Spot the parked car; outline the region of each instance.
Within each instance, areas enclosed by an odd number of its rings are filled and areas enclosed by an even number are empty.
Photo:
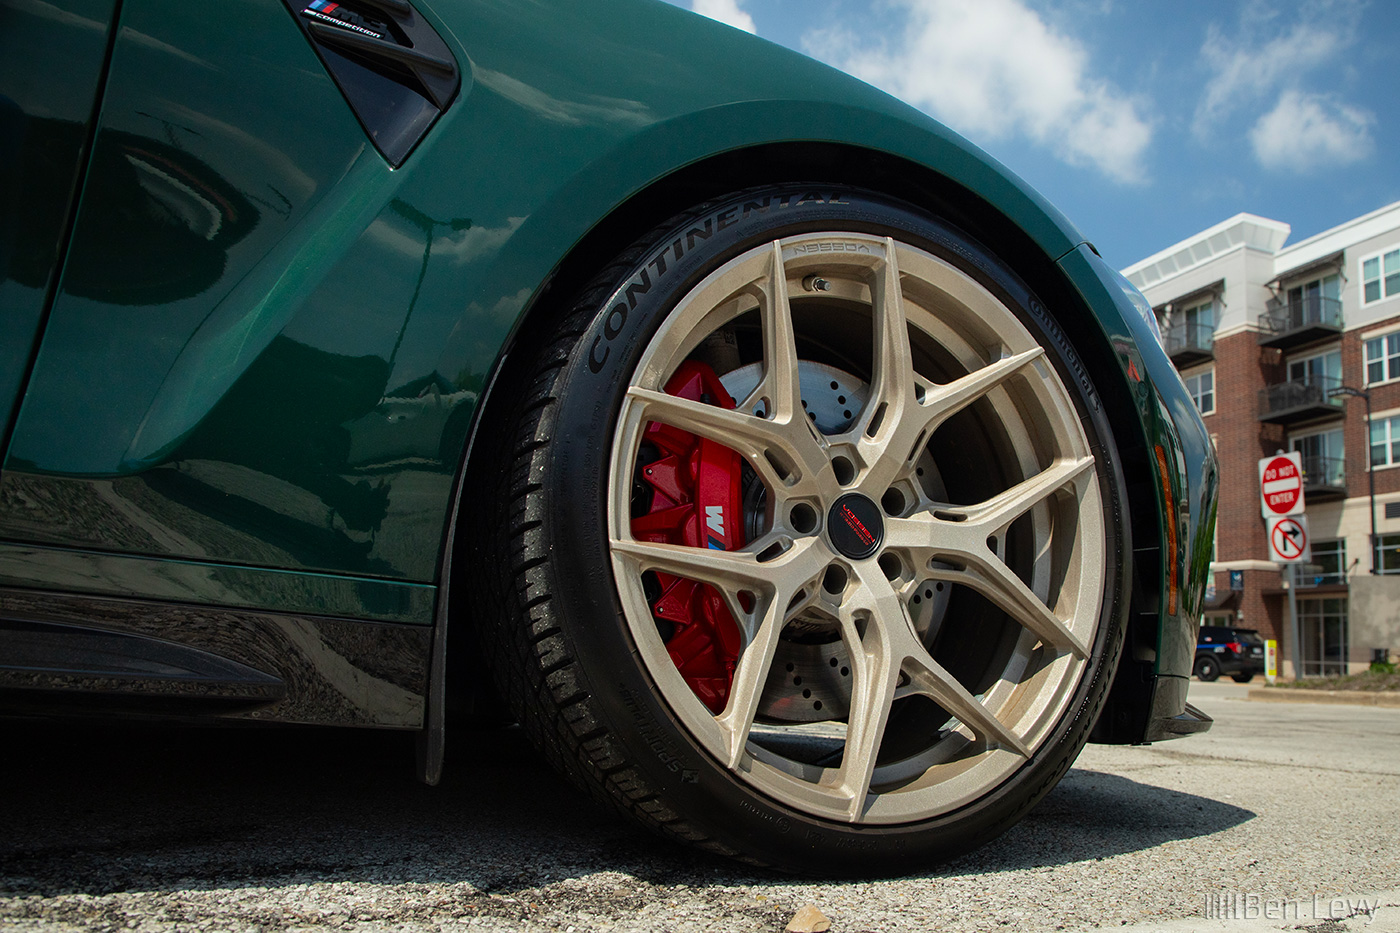
[[[467,709],[492,679],[550,763],[663,836],[788,870],[902,873],[971,848],[1005,830],[1055,784],[1088,740],[1136,744],[1201,731],[1210,721],[1186,704],[1192,633],[1208,565],[1217,471],[1204,425],[1160,345],[1152,310],[1062,215],[1002,166],[923,114],[818,63],[658,1],[233,0],[214,29],[204,8],[163,0],[60,0],[11,8],[0,42],[0,256],[6,335],[0,343],[0,701],[6,710],[366,726],[417,731],[421,777],[438,781],[449,709]]]
[[[1256,630],[1219,626],[1202,626],[1199,633],[1193,670],[1198,679],[1207,682],[1215,681],[1224,672],[1237,682],[1248,683],[1255,675],[1264,673],[1266,662],[1265,653],[1266,643]]]

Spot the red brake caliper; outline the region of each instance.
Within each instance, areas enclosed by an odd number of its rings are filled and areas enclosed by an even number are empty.
[[[641,468],[642,477],[654,492],[650,513],[632,520],[632,535],[641,541],[728,550],[740,547],[745,543],[742,507],[741,457],[732,450],[713,441],[655,421],[647,426],[643,437],[660,451],[661,458]],[[720,594],[709,585],[660,572],[656,574],[662,595],[651,604],[655,618],[668,622],[673,633],[666,643],[671,658],[686,682],[711,711],[719,714],[725,707],[740,649],[739,629]],[[683,364],[664,387],[668,394],[731,409],[737,407],[710,366],[692,361]]]

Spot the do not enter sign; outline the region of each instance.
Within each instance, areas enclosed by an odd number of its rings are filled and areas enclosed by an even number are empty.
[[[1266,518],[1302,514],[1304,510],[1303,475],[1300,452],[1294,452],[1262,458],[1259,463],[1261,498],[1261,514]]]

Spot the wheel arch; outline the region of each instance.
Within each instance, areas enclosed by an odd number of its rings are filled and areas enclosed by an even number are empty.
[[[709,199],[746,188],[779,183],[849,184],[908,202],[950,222],[999,252],[1050,308],[1075,308],[1056,317],[1090,372],[1096,373],[1098,395],[1116,437],[1126,474],[1133,464],[1150,465],[1149,446],[1118,356],[1107,334],[1116,327],[1101,318],[1102,310],[1090,308],[1046,247],[1047,238],[1058,249],[1057,237],[1034,237],[1007,213],[957,179],[905,156],[848,142],[783,141],[741,147],[704,157],[644,184],[601,216],[558,261],[521,313],[494,366],[468,432],[448,529],[442,578],[444,608],[438,619],[447,625],[446,662],[433,664],[433,687],[447,693],[451,706],[469,708],[490,701],[473,633],[471,596],[461,584],[481,531],[470,510],[460,509],[462,490],[481,489],[494,464],[493,452],[476,441],[498,436],[521,386],[527,354],[517,352],[526,338],[547,330],[569,307],[569,301],[598,270],[647,231],[677,213]],[[1145,516],[1154,522],[1148,540],[1157,537],[1155,489],[1129,483],[1129,527]],[[1133,616],[1144,610],[1140,585],[1161,575],[1127,572],[1133,583]],[[1047,214],[1041,219],[1062,236],[1072,232],[1057,215]],[[988,159],[982,165],[1021,191],[1021,185]],[[1146,598],[1155,607],[1155,593]]]

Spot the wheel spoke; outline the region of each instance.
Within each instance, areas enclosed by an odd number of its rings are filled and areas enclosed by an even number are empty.
[[[813,586],[830,559],[830,551],[818,537],[808,537],[789,541],[785,551],[772,559],[761,560],[756,556],[780,538],[771,534],[758,539],[742,550],[727,551],[700,547],[615,539],[611,542],[612,552],[629,560],[638,573],[653,570],[708,584],[721,591],[731,603],[736,603],[738,594],[745,591],[761,600],[782,597],[782,608],[806,587]],[[735,614],[745,645],[757,637],[759,624],[751,622],[754,613],[740,612]]]
[[[613,540],[611,544],[613,552],[628,558],[636,565],[638,572],[657,571],[712,585],[721,590],[735,592],[758,588],[766,590],[771,586],[766,569],[769,565],[758,562],[756,555],[748,551],[732,551],[630,540]]]
[[[1096,461],[1091,457],[1057,460],[1048,468],[987,501],[969,509],[951,511],[964,513],[969,524],[974,524],[988,535],[997,534],[1036,505],[1068,485],[1076,484],[1092,472]]]
[[[966,585],[982,594],[1048,645],[1083,659],[1088,656],[1087,646],[1053,610],[992,551],[986,541],[1004,531],[1013,521],[1056,492],[1091,475],[1095,462],[1092,457],[1057,460],[1047,469],[980,504],[969,507],[950,507],[938,510],[944,518],[936,518],[927,513],[907,519],[889,519],[886,523],[886,545],[907,553],[914,566],[925,567],[930,579]],[[929,566],[932,562],[946,562],[953,567]]]
[[[888,434],[891,428],[899,424],[905,409],[913,400],[913,364],[895,244],[892,239],[886,238],[885,259],[881,272],[872,289],[874,324],[873,374],[867,403],[858,424],[862,438],[873,438]]]
[[[854,674],[846,743],[838,778],[840,791],[848,798],[847,820],[855,823],[861,819],[894,700],[916,694],[927,696],[964,724],[989,747],[1006,748],[1028,758],[1029,752],[1022,740],[932,657],[918,636],[900,599],[885,578],[866,575],[841,609],[842,635],[848,645]],[[862,617],[865,621],[863,639],[856,623]],[[901,672],[910,680],[905,686],[898,685]]]
[[[911,417],[918,419],[919,432],[935,430],[950,417],[978,400],[1035,361],[1044,357],[1044,349],[1038,347],[994,361],[945,385],[935,385],[926,390],[925,397]]]
[[[759,561],[754,552],[762,552],[775,536],[761,538],[744,551],[727,551],[625,540],[611,542],[613,551],[633,561],[638,571],[655,570],[707,583],[722,592],[741,631],[742,642],[740,658],[734,674],[729,701],[717,721],[726,736],[726,764],[732,769],[738,769],[759,704],[781,633],[786,621],[805,601],[794,607],[789,605],[803,590],[814,591],[832,555],[819,538],[809,537],[792,541],[786,551],[771,560]],[[737,594],[748,590],[761,606],[758,613],[743,612]]]
[[[905,662],[905,673],[910,679],[909,685],[900,689],[897,695],[921,694],[927,696],[969,728],[988,745],[1012,750],[1024,757],[1029,757],[1029,752],[1022,741],[981,702],[964,687],[920,645]]]
[[[774,241],[769,251],[768,281],[763,289],[761,306],[764,371],[762,380],[740,407],[750,412],[765,398],[770,417],[783,423],[801,416],[801,387],[795,335],[780,241]]]
[[[840,615],[842,635],[848,648],[852,670],[852,692],[845,745],[837,780],[837,788],[847,800],[847,820],[854,823],[861,819],[869,793],[878,754],[896,692],[901,659],[890,637],[896,626],[910,626],[898,599],[886,582],[879,596],[865,583],[843,606]],[[865,617],[864,638],[860,634],[857,624],[858,617]]]
[[[935,566],[926,571],[928,579],[966,585],[987,598],[1048,645],[1060,651],[1067,651],[1077,658],[1088,658],[1088,649],[1081,639],[1010,568],[984,545],[981,553],[949,549],[943,550],[943,557],[963,564],[963,569],[948,568]]]
[[[772,492],[790,495],[818,495],[824,480],[823,473],[830,473],[829,463],[805,417],[771,420],[746,413],[633,386],[628,391],[628,399],[641,406],[640,417],[645,421],[658,421],[709,438],[734,450],[746,459]]]
[[[726,766],[732,770],[738,770],[787,617],[786,607],[792,595],[780,590],[769,598],[761,621],[754,636],[743,651],[734,672],[728,701],[725,710],[716,720],[726,736]]]

